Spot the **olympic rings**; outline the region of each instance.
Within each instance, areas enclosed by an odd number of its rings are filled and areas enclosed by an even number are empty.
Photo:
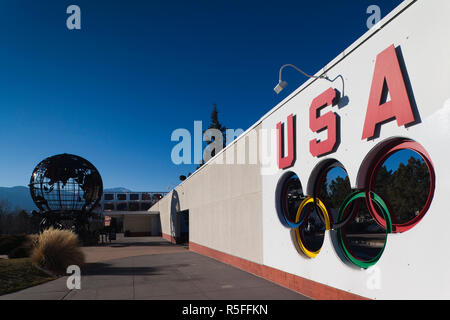
[[[281,200],[281,207],[283,212],[284,213],[280,214],[282,223],[286,226],[292,229],[294,229],[300,227],[305,221],[306,216],[301,220],[299,222],[298,218],[300,217],[296,217],[295,221],[290,220],[287,216],[288,210],[288,203],[287,195],[289,191],[291,186],[295,185],[298,180],[299,182],[297,175],[293,174],[290,174],[287,178],[285,182],[281,191],[282,195]],[[301,186],[300,184],[300,188],[301,190]]]
[[[390,216],[389,211],[386,204],[376,193],[370,192],[371,201],[377,205],[378,209],[382,211],[386,227],[385,230],[385,239],[383,246],[376,256],[372,258],[367,260],[363,260],[359,258],[352,254],[348,248],[343,236],[341,227],[337,231],[339,243],[347,259],[354,264],[359,267],[364,268],[368,268],[373,265],[379,260],[381,256],[384,251],[387,241],[387,237],[389,233],[392,233],[392,224]],[[366,193],[363,191],[356,191],[348,196],[342,205],[339,210],[338,219],[339,221],[343,217],[344,213],[349,205],[354,201],[360,198],[366,198]],[[354,215],[356,213],[349,213],[350,215]]]
[[[427,152],[421,145],[416,142],[409,139],[402,139],[401,142],[393,145],[389,144],[380,152],[382,156],[377,157],[372,163],[372,170],[369,170],[368,178],[368,188],[366,188],[366,193],[374,191],[375,186],[376,176],[383,162],[394,153],[400,150],[410,149],[420,155],[424,161],[428,170],[430,177],[429,190],[424,207],[420,211],[414,218],[404,223],[397,223],[393,222],[393,231],[394,233],[407,231],[416,225],[423,217],[429,208],[434,195],[435,183],[435,177],[433,165]],[[377,223],[384,228],[387,226],[384,220],[376,211],[372,199],[366,195],[367,204],[370,208],[374,218]]]
[[[330,221],[328,213],[326,208],[324,204],[318,199],[316,199],[317,203],[314,204],[314,197],[307,197],[301,204],[298,209],[297,213],[296,220],[299,220],[302,213],[305,208],[309,203],[313,203],[316,208],[318,207],[323,216],[325,220],[325,229],[330,231]],[[308,248],[307,247],[302,240],[301,231],[301,226],[295,229],[296,234],[296,238],[297,242],[301,249],[307,257],[311,258],[315,258],[319,253],[320,249],[313,251]],[[304,217],[302,221],[306,221],[306,217]]]
[[[337,230],[333,236],[335,248],[342,252],[339,256],[360,268],[368,268],[378,262],[386,247],[388,234],[402,232],[408,230],[418,223],[429,209],[434,195],[435,183],[435,175],[433,165],[427,152],[419,143],[407,138],[395,138],[373,149],[366,158],[361,166],[359,174],[364,180],[357,183],[363,184],[360,189],[352,191],[345,168],[336,160],[330,159],[323,162],[313,172],[312,176],[315,180],[309,181],[309,185],[312,189],[312,196],[304,195],[300,180],[294,172],[289,172],[279,181],[277,196],[281,196],[280,208],[282,214],[278,213],[283,224],[294,231],[293,239],[304,254],[310,258],[316,258],[321,250],[326,230]],[[410,207],[400,207],[394,193],[385,193],[382,186],[390,186],[391,181],[384,176],[394,177],[392,171],[388,172],[385,166],[391,156],[400,150],[407,150],[417,153],[412,156],[406,153],[396,155],[395,160],[405,156],[412,157],[408,160],[407,171],[403,171],[403,177],[413,170],[419,170],[415,181],[421,181],[422,187],[422,193],[418,193],[422,202]],[[339,178],[339,184],[333,180],[333,194],[325,183],[330,183],[330,177]],[[384,185],[378,183],[378,172],[384,167],[380,180]],[[400,212],[393,216],[392,203]],[[333,168],[339,168],[344,171],[330,173]],[[408,209],[416,215],[403,215]],[[391,170],[398,170],[389,163]],[[351,193],[344,199],[346,192]],[[381,194],[377,193],[380,187]],[[412,181],[407,179],[399,181]],[[428,176],[424,176],[428,170]],[[397,183],[397,187],[402,184]]]

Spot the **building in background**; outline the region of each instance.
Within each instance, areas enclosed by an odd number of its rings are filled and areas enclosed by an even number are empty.
[[[148,210],[167,194],[166,192],[105,192],[102,197],[101,202],[101,208],[104,215],[115,219],[116,232],[123,232],[127,236],[161,236],[161,228],[159,212],[153,212]]]

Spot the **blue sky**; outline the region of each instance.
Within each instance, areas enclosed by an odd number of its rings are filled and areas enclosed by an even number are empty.
[[[65,152],[79,155],[91,161],[100,171],[105,187],[123,186],[136,191],[166,191],[177,184],[179,175],[194,171],[195,166],[172,164],[170,154],[175,142],[170,141],[171,132],[179,127],[193,131],[193,120],[202,120],[208,125],[213,102],[217,102],[220,120],[226,127],[246,129],[305,80],[300,74],[290,71],[283,73],[290,86],[278,96],[272,90],[277,81],[280,65],[294,63],[312,74],[325,65],[366,31],[367,7],[373,4],[379,5],[383,17],[399,4],[401,0],[371,1],[229,1],[216,0],[172,1],[113,1],[11,0],[0,2],[0,35],[2,42],[0,53],[0,186],[27,185],[34,166],[48,156]],[[67,30],[66,25],[66,9],[71,3],[81,7],[81,30]]]

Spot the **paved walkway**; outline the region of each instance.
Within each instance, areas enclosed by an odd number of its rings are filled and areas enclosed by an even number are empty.
[[[135,256],[150,255],[166,253],[168,254],[184,252],[188,251],[187,247],[172,244],[161,237],[123,237],[123,234],[117,234],[117,240],[111,242],[105,245],[89,247],[84,247],[83,250],[84,251],[87,263],[111,260],[116,259]]]
[[[215,260],[189,251],[182,246],[173,245],[161,238],[154,237],[148,238],[127,238],[120,240],[120,244],[113,243],[109,246],[84,248],[89,263],[82,269],[81,290],[68,290],[66,286],[67,277],[63,277],[53,281],[4,296],[0,296],[0,300],[11,299],[49,299],[53,300],[70,299],[154,299],[174,300],[183,299],[189,300],[268,299],[295,300],[307,298],[297,293],[238,269]],[[131,256],[124,257],[127,251]]]

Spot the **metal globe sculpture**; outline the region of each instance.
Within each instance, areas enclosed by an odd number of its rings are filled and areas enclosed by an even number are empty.
[[[53,225],[55,221],[61,220],[74,219],[78,225],[84,224],[91,211],[96,207],[100,200],[103,192],[103,186],[101,177],[97,169],[87,160],[75,155],[67,154],[60,154],[45,159],[37,165],[32,174],[29,185],[32,198],[38,208],[45,224]]]

